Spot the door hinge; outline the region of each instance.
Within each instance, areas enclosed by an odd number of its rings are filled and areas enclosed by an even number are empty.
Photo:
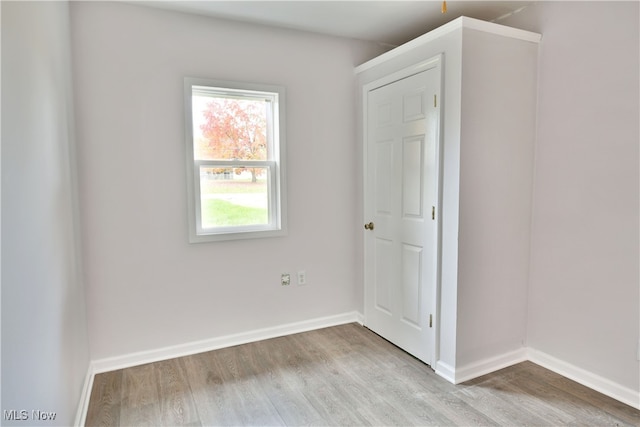
[[[435,220],[435,206],[432,206],[432,220]]]
[[[437,95],[434,94],[434,108],[437,107]]]
[[[432,314],[430,314],[429,317],[429,327],[431,328],[433,327]]]

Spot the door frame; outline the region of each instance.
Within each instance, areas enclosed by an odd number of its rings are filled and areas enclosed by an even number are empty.
[[[419,62],[371,82],[362,85],[362,115],[361,120],[362,128],[363,182],[363,200],[362,225],[368,222],[366,211],[369,201],[367,177],[368,167],[368,98],[371,91],[427,70],[435,68],[439,69],[440,84],[438,105],[440,109],[439,120],[439,126],[436,139],[436,169],[435,173],[436,185],[436,218],[435,259],[434,284],[431,297],[432,306],[428,308],[430,313],[433,313],[433,334],[431,334],[430,351],[431,366],[434,370],[439,357],[440,329],[441,273],[442,223],[441,219],[442,205],[442,176],[444,131],[444,52]],[[366,282],[367,274],[367,246],[364,236],[362,240],[363,248],[363,290],[364,326],[367,326],[367,308],[366,303],[369,290]]]

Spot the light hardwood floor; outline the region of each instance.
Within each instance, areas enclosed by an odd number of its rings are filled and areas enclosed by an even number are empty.
[[[605,396],[529,362],[519,364],[456,386],[437,376],[429,367],[358,324],[348,324],[139,366],[96,375],[91,396],[86,425],[108,426],[291,425],[403,425],[467,426],[471,425],[536,426],[640,426],[640,411]]]

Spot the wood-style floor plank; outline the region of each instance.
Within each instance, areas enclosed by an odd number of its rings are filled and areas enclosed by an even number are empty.
[[[201,425],[200,419],[194,403],[192,393],[184,369],[184,364],[183,359],[179,358],[154,363],[156,378],[158,385],[158,401],[160,412],[160,425],[171,426],[197,426]]]
[[[123,370],[122,399],[120,414],[120,421],[121,425],[130,426],[156,426],[161,424],[159,406],[155,403],[160,401],[158,385],[156,378],[154,364],[147,364]]]
[[[104,426],[176,425],[231,426],[245,425],[276,426],[286,425],[359,426],[454,426],[525,426],[640,426],[640,411],[616,401],[530,362],[521,363],[459,385],[453,385],[438,376],[426,365],[360,325],[349,324],[222,349],[97,375],[94,381],[86,424]]]
[[[289,345],[284,349],[289,356],[288,366],[300,382],[298,387],[323,420],[334,419],[335,423],[341,425],[360,425],[367,424],[366,418],[360,412],[351,410],[358,405],[352,393],[347,392],[341,387],[345,385],[341,380],[343,374],[336,369],[331,369],[328,364],[329,360],[326,356],[306,345],[306,340],[301,340],[299,334],[287,338]]]
[[[86,420],[86,425],[97,426],[115,426],[120,425],[120,408],[122,392],[122,382],[123,370],[112,371],[114,372],[103,373],[95,375]]]
[[[262,373],[261,380],[262,387],[276,409],[284,425],[321,425],[324,420],[305,396],[302,388],[304,381],[295,375],[299,370],[295,360],[290,360],[296,356],[290,353],[288,343],[288,337],[281,337],[270,340],[255,343],[255,356],[252,360],[253,366]]]
[[[257,373],[252,369],[246,361],[246,356],[242,354],[246,348],[242,347],[232,347],[232,348],[220,350],[212,357],[211,352],[186,357],[185,361],[195,400],[203,425],[245,425],[251,422],[264,425],[284,425],[271,402],[261,389]]]

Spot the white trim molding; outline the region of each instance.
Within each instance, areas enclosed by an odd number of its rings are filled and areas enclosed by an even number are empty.
[[[629,388],[571,364],[567,362],[537,350],[528,348],[528,360],[543,367],[601,393],[637,409],[640,409],[640,392]]]
[[[492,372],[523,362],[527,360],[527,350],[523,346],[523,348],[475,362],[461,367],[455,370],[454,373],[455,384],[459,384]]]
[[[457,369],[439,360],[434,367],[435,373],[453,384],[459,384],[470,380],[524,361],[529,361],[621,402],[640,410],[640,392],[624,386],[562,360],[535,349],[523,347],[517,350],[462,366]]]
[[[415,48],[426,44],[446,34],[461,28],[468,28],[474,30],[486,32],[522,40],[534,43],[540,43],[542,36],[536,33],[501,25],[463,16],[459,17],[431,31],[385,53],[356,67],[354,71],[356,75],[374,67],[391,59],[399,56]]]
[[[441,361],[437,361],[435,365],[435,373],[443,378],[449,382],[455,384],[455,369],[447,363]]]
[[[475,362],[461,367],[457,369],[442,361],[438,361],[435,365],[435,373],[453,384],[459,384],[481,376],[516,364],[527,360],[527,348],[523,348]]]
[[[93,372],[96,374],[158,361],[170,359],[233,346],[298,333],[344,324],[356,322],[360,323],[359,313],[354,311],[342,314],[313,319],[223,336],[156,349],[138,352],[92,361]]]
[[[89,405],[92,387],[94,378],[93,363],[90,363],[87,372],[83,386],[77,411],[75,419],[74,426],[80,427],[85,426],[87,413]]]

